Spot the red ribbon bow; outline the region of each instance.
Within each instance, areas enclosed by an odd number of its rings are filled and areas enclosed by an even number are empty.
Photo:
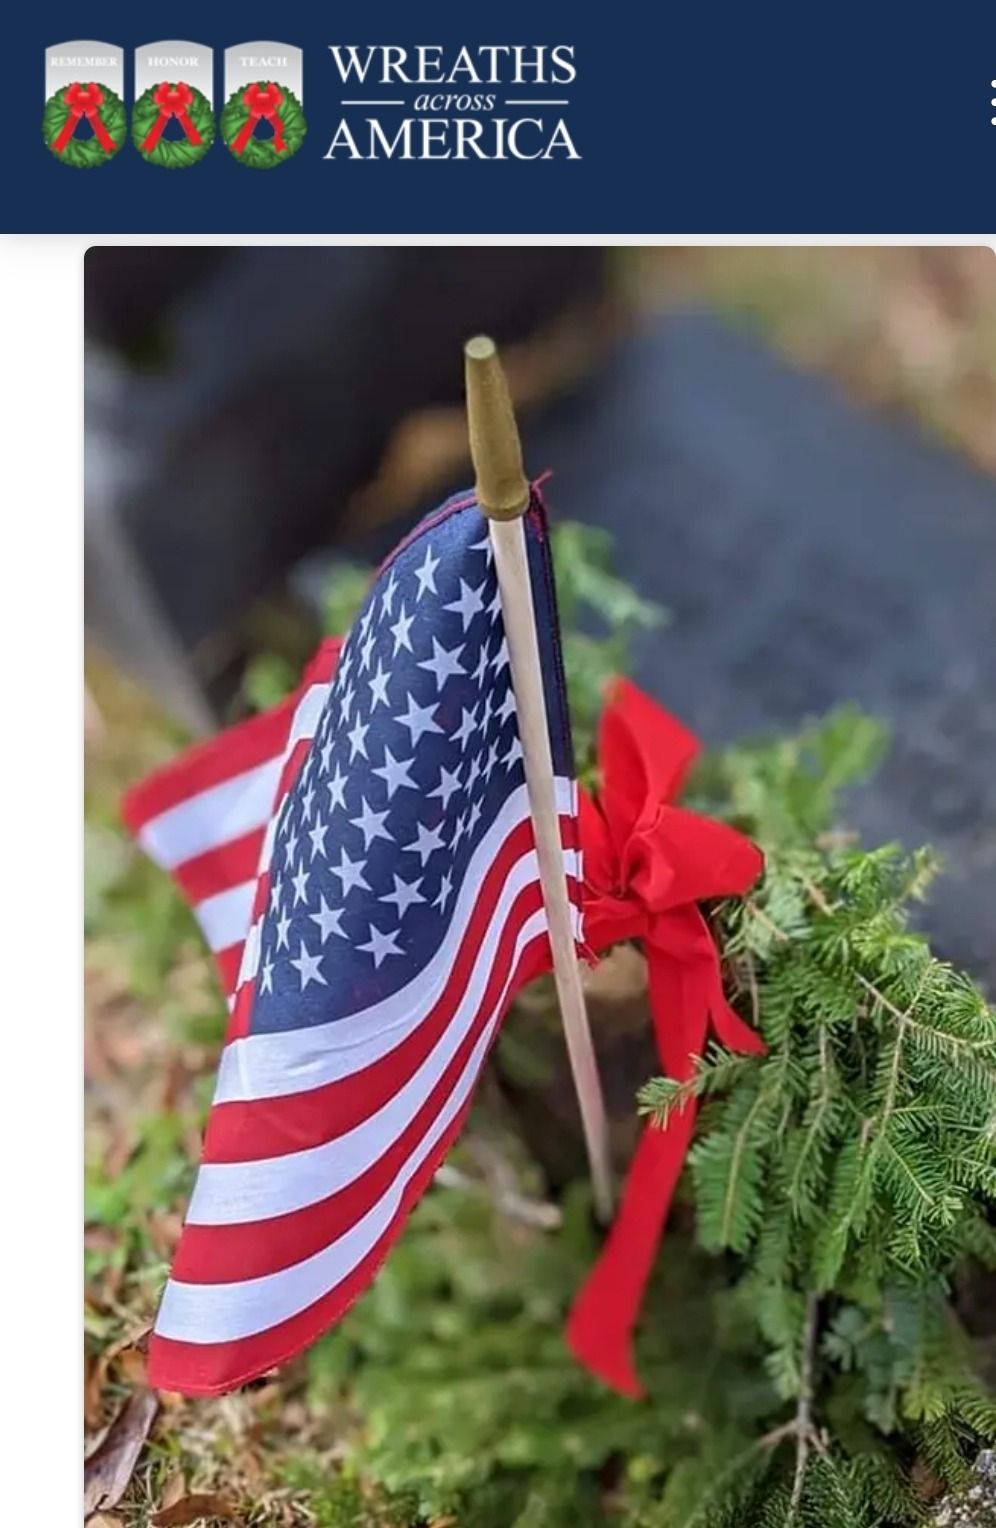
[[[243,95],[243,102],[250,115],[232,144],[232,153],[241,156],[249,142],[260,119],[271,120],[274,128],[273,146],[278,153],[286,151],[287,145],[283,137],[283,123],[278,113],[283,103],[283,94],[275,84],[260,85],[255,83],[249,85]]]
[[[699,747],[697,739],[631,683],[620,680],[606,704],[599,727],[598,756],[601,782],[597,802],[582,792],[580,814],[585,880],[585,937],[596,951],[631,937],[642,939],[648,963],[649,996],[658,1055],[668,1077],[687,1080],[705,1046],[710,1020],[725,1047],[760,1054],[764,1043],[735,1013],[724,998],[718,952],[697,902],[746,892],[764,867],[760,850],[731,827],[671,804]],[[566,1330],[570,1347],[581,1362],[615,1388],[636,1398],[643,1393],[633,1362],[632,1337],[673,1194],[692,1135],[696,1110],[692,1101],[671,1115],[665,1128],[648,1127],[642,1135],[624,1185],[620,1206],[601,1255],[574,1303]]]
[[[100,109],[105,99],[104,93],[97,84],[91,83],[85,86],[75,82],[70,84],[62,97],[69,110],[69,115],[52,146],[56,153],[63,153],[74,134],[81,119],[85,117],[89,120],[100,145],[105,153],[113,153],[116,146],[100,116]]]
[[[171,117],[176,117],[180,124],[188,141],[195,146],[202,143],[202,138],[188,114],[189,107],[193,104],[194,96],[191,87],[182,81],[173,86],[165,81],[157,87],[153,96],[154,103],[159,109],[159,114],[149,131],[142,146],[144,152],[151,153],[156,147],[164,129]]]

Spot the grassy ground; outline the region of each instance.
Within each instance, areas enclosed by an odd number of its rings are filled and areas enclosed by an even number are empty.
[[[86,972],[87,1189],[85,1343],[87,1436],[92,1447],[143,1380],[142,1346],[182,1220],[222,1031],[222,1007],[211,964],[189,918],[164,878],[141,859],[119,831],[116,807],[123,787],[177,748],[180,738],[148,702],[117,675],[91,663],[86,778]],[[681,301],[704,301],[757,328],[800,363],[828,371],[872,403],[907,409],[989,471],[996,471],[996,271],[990,252],[886,250],[645,251],[627,256],[623,274],[639,307],[656,310]],[[162,1523],[239,1520],[249,1524],[299,1525],[329,1522],[326,1491],[355,1420],[317,1404],[300,1362],[277,1378],[219,1402],[189,1404],[166,1396],[120,1503],[96,1519],[101,1528],[143,1528],[160,1512]]]

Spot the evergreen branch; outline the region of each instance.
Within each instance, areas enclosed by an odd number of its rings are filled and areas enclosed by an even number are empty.
[[[819,1131],[830,1105],[832,1095],[829,1068],[828,1037],[825,1029],[821,1029],[819,1036],[820,1069],[823,1083],[817,1104],[792,1169],[789,1185],[789,1196],[796,1203],[800,1198],[803,1179],[803,1171],[808,1162],[810,1152],[819,1136]]]
[[[904,1040],[911,1021],[910,1016],[920,998],[930,970],[928,965],[922,976],[912,999],[905,1012],[898,1013],[898,1025],[894,1043],[886,1095],[881,1112],[876,1122],[876,1139],[883,1139],[895,1102],[899,1078],[899,1067]],[[890,1010],[896,1015],[897,1010],[889,1003]]]
[[[723,1245],[730,1245],[735,1202],[735,1191],[748,1137],[755,1115],[762,1105],[767,1102],[765,1090],[762,1086],[759,1091],[735,1137],[727,1181],[723,1212],[721,1238]]]
[[[813,1411],[816,1340],[820,1309],[819,1297],[811,1292],[807,1298],[802,1353],[800,1386],[794,1423],[796,1442],[796,1460],[789,1508],[788,1525],[795,1522],[801,1500],[806,1468],[811,1448],[817,1441],[813,1426]]]
[[[692,1057],[696,1069],[689,1078],[678,1080],[663,1075],[649,1079],[637,1092],[638,1114],[649,1117],[653,1127],[663,1129],[673,1114],[682,1112],[690,1103],[707,1095],[730,1087],[743,1069],[757,1060],[751,1055],[729,1052],[717,1046],[709,1058]]]
[[[873,983],[860,972],[855,972],[856,980],[877,1002],[906,1028],[915,1030],[927,1036],[940,1047],[947,1047],[954,1053],[993,1052],[996,1047],[996,1039],[990,1038],[971,1040],[922,1023],[913,1017],[914,1002],[907,1011],[902,1011]]]

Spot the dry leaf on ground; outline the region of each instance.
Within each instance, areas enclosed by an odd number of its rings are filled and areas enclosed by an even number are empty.
[[[150,1522],[157,1528],[181,1528],[206,1518],[234,1520],[236,1516],[236,1508],[227,1498],[218,1493],[196,1493],[183,1497],[174,1503],[161,1509],[152,1515]]]
[[[86,1461],[84,1467],[84,1518],[101,1508],[112,1508],[119,1502],[130,1480],[140,1453],[150,1430],[158,1408],[157,1396],[151,1390],[137,1390],[130,1398],[108,1429],[103,1439]]]
[[[97,1427],[101,1420],[103,1390],[112,1364],[118,1363],[126,1379],[140,1387],[144,1387],[144,1357],[139,1347],[152,1328],[146,1324],[139,1331],[134,1331],[108,1346],[93,1362],[89,1369],[85,1386],[84,1407],[84,1417],[86,1425],[91,1428]]]

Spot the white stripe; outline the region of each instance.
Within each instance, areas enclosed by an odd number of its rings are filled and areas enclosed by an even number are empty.
[[[167,870],[265,825],[269,818],[280,772],[280,761],[278,757],[187,799],[150,820],[140,829],[139,840],[150,857]]]
[[[203,900],[194,908],[197,920],[212,951],[222,950],[245,940],[250,927],[255,888],[255,880],[249,880]]]
[[[152,859],[167,870],[269,824],[284,759],[295,742],[312,734],[328,694],[329,684],[317,684],[309,687],[296,708],[285,753],[188,798],[146,822],[139,832],[139,841]]]
[[[379,1109],[350,1130],[318,1146],[265,1159],[225,1163],[207,1163],[201,1167],[187,1213],[187,1223],[205,1225],[241,1224],[290,1213],[322,1200],[356,1180],[375,1163],[410,1124],[452,1060],[476,1019],[492,971],[495,950],[506,921],[504,917],[499,928],[493,925],[459,1005],[434,1048],[398,1091]],[[512,970],[525,941],[542,933],[547,925],[541,908],[524,922],[515,942]],[[530,879],[536,879],[535,855],[532,859]]]
[[[285,752],[285,757],[291,752],[296,742],[313,736],[330,691],[331,685],[327,682],[311,685],[302,697],[295,711]]]
[[[426,1014],[445,985],[475,907],[486,871],[509,835],[529,813],[525,786],[520,787],[509,797],[470,860],[446,936],[433,957],[417,976],[397,993],[362,1011],[321,1025],[272,1033],[254,1033],[232,1041],[222,1052],[214,1103],[273,1097],[318,1087],[367,1065],[398,1045]],[[259,940],[250,938],[246,948],[247,980],[254,976]],[[557,779],[559,806],[570,809],[570,780]],[[565,874],[574,874],[576,855],[565,850]],[[354,1065],[350,1057],[353,1051],[362,1057]]]
[[[404,1190],[460,1110],[474,1086],[507,996],[512,973],[501,995],[495,1013],[478,1040],[454,1090],[387,1192],[349,1231],[311,1257],[278,1272],[238,1282],[198,1284],[169,1280],[156,1321],[156,1333],[166,1338],[203,1344],[235,1341],[270,1328],[300,1312],[340,1284],[367,1255],[390,1224],[401,1203]]]

